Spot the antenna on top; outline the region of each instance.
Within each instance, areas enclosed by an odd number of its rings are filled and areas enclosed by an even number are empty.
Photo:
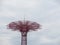
[[[25,16],[26,16],[24,11],[24,24],[25,22]]]
[[[24,15],[24,22],[25,20],[25,13]]]

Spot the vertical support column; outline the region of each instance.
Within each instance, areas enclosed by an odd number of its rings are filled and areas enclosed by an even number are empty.
[[[21,45],[27,45],[27,32],[21,32]]]

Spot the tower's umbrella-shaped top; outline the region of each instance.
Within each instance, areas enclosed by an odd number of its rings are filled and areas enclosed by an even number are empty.
[[[8,23],[8,28],[14,30],[19,30],[21,32],[27,32],[32,30],[35,31],[35,30],[40,28],[40,25],[38,23],[30,21],[17,21],[13,22],[12,21],[9,25]]]

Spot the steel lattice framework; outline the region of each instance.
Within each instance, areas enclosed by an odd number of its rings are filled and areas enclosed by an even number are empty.
[[[38,23],[30,21],[16,21],[14,22],[10,22],[12,23],[8,24],[8,28],[14,30],[14,31],[19,30],[21,33],[21,45],[27,45],[27,33],[30,31],[37,31],[35,30],[40,28],[40,25]]]

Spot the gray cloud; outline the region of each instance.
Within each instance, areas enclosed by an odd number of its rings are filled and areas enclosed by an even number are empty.
[[[12,21],[19,20],[23,19],[24,13],[26,14],[26,19],[28,20],[35,21],[41,24],[42,25],[42,29],[41,30],[39,29],[41,31],[34,32],[30,32],[28,35],[28,45],[60,45],[59,41],[60,43],[60,35],[59,37],[60,33],[60,4],[59,2],[58,4],[59,0],[7,0],[9,1],[5,0],[6,1],[3,0],[0,5],[1,9],[0,7],[0,16],[1,14],[0,18],[0,22],[1,20],[0,25],[1,25],[0,28],[2,31],[0,31],[0,36],[3,35],[4,37],[4,33],[6,37],[8,35],[6,34],[11,35],[7,37],[11,37],[11,41],[10,39],[11,42],[9,42],[13,45],[20,45],[20,36],[19,38],[20,34],[19,36],[18,32],[7,31],[6,26],[4,26]]]

